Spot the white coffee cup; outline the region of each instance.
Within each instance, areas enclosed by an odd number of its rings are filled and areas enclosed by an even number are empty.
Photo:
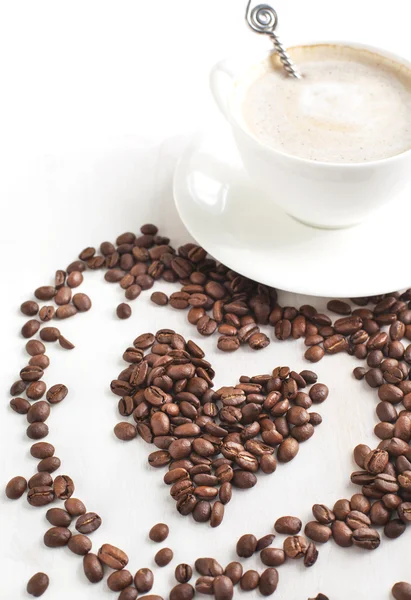
[[[407,186],[411,186],[411,149],[401,154],[384,159],[362,163],[327,163],[304,159],[286,154],[272,148],[255,138],[244,125],[238,103],[234,102],[242,81],[251,66],[249,60],[238,57],[221,61],[213,69],[210,76],[211,89],[218,106],[229,123],[246,170],[253,182],[279,206],[296,219],[312,226],[326,228],[342,228],[357,224],[381,206],[396,199]],[[320,42],[327,44],[348,46],[353,48],[366,49],[386,57],[411,69],[411,62],[381,49],[350,42]]]

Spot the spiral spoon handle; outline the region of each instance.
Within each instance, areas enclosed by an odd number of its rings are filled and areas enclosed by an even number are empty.
[[[287,74],[292,77],[300,79],[301,75],[296,68],[288,54],[286,49],[275,32],[278,22],[278,17],[276,12],[269,4],[260,4],[251,9],[252,0],[249,0],[246,15],[246,21],[250,28],[257,33],[268,35],[271,39],[278,54],[282,64]]]

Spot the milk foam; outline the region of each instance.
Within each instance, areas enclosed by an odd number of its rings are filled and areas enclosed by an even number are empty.
[[[387,158],[402,153],[411,148],[411,73],[405,66],[370,51],[337,45],[318,45],[293,48],[290,53],[303,75],[303,79],[297,80],[285,75],[275,56],[249,73],[249,79],[241,97],[241,111],[247,129],[257,138],[266,144],[284,153],[311,160],[340,163],[359,163]]]

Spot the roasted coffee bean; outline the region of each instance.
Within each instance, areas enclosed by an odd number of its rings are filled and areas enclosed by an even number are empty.
[[[46,519],[48,520],[51,525],[58,527],[69,527],[72,519],[68,512],[60,508],[52,508],[47,511],[46,515]]]
[[[56,291],[55,287],[51,286],[44,286],[37,288],[34,293],[35,297],[40,300],[45,301],[50,300],[55,296],[56,292]]]
[[[43,341],[50,342],[55,342],[59,339],[60,335],[60,331],[55,327],[43,327],[40,332],[40,337]]]
[[[275,534],[267,534],[258,540],[257,544],[256,551],[260,551],[270,546],[275,538]]]
[[[7,498],[15,500],[19,498],[23,495],[27,488],[27,482],[25,478],[20,476],[16,476],[9,481],[6,486],[6,494]]]
[[[240,586],[243,591],[251,591],[255,589],[259,586],[260,576],[257,571],[253,570],[248,570],[242,575],[240,582]]]
[[[243,569],[241,563],[235,561],[228,564],[224,571],[224,575],[225,575],[230,578],[234,586],[240,581],[243,574]]]
[[[327,303],[327,309],[337,314],[342,315],[350,315],[351,313],[351,308],[349,304],[343,301],[339,300],[332,300]]]
[[[38,313],[39,307],[39,305],[34,301],[26,301],[21,304],[20,309],[23,314],[27,316],[34,316]]]
[[[51,473],[58,469],[60,467],[61,463],[60,459],[57,457],[53,456],[51,457],[47,457],[43,459],[39,462],[37,466],[37,470],[40,472],[46,472]]]
[[[45,423],[41,422],[34,422],[29,425],[26,431],[26,435],[31,439],[36,440],[41,439],[47,436],[49,431],[48,427]]]
[[[81,515],[77,520],[75,527],[80,533],[87,534],[91,533],[99,528],[102,522],[101,518],[97,514],[93,512],[89,512]]]
[[[150,529],[149,536],[150,540],[155,541],[153,542],[159,543],[163,542],[168,537],[169,533],[169,528],[166,524],[162,523],[159,523],[155,525]]]
[[[32,336],[36,334],[40,327],[40,321],[39,321],[35,319],[31,319],[24,324],[21,330],[22,336],[27,339],[27,338],[31,338]]]
[[[320,361],[323,357],[325,353],[324,349],[320,346],[316,345],[313,345],[307,349],[304,355],[305,359],[313,363]]]
[[[308,568],[314,565],[318,558],[318,550],[315,545],[313,542],[309,543],[304,557],[304,566]]]
[[[29,340],[26,344],[25,349],[26,347],[26,352],[31,356],[32,356],[45,353],[46,349],[44,344],[41,341],[37,340]]]
[[[210,522],[210,526],[214,528],[219,526],[222,522],[223,521],[225,509],[224,508],[224,503],[220,501],[216,501],[213,505],[211,513]]]
[[[370,518],[366,515],[358,511],[352,510],[347,516],[345,522],[352,530],[356,530],[361,528],[370,526],[371,522]]]
[[[26,589],[27,593],[35,597],[41,597],[47,589],[49,585],[49,577],[45,573],[39,572],[32,576],[28,582]]]
[[[31,400],[38,400],[43,397],[46,390],[46,384],[42,381],[37,381],[30,383],[26,389],[26,396]],[[48,413],[45,419],[37,419],[33,418],[35,412],[30,414],[33,421],[38,420],[46,420],[50,411],[50,407],[48,405]],[[41,412],[45,415],[44,404],[42,409],[36,409]]]
[[[239,557],[248,558],[253,555],[257,548],[257,539],[254,535],[250,534],[246,534],[241,536],[237,542],[236,549],[237,554]]]
[[[118,318],[121,319],[127,319],[130,317],[132,312],[131,308],[128,304],[124,303],[120,303],[117,307],[116,312]]]
[[[98,557],[101,562],[106,565],[113,569],[118,570],[123,569],[128,563],[128,557],[123,551],[116,547],[109,544],[103,544],[98,552]]]
[[[175,569],[175,579],[180,583],[187,583],[192,577],[192,569],[190,565],[184,563],[180,563]]]
[[[29,361],[29,365],[34,366],[34,365],[39,367],[43,369],[43,370],[47,368],[50,364],[50,359],[44,354],[39,354],[41,355],[36,355],[32,357]]]
[[[283,547],[285,553],[288,558],[296,559],[297,558],[303,558],[308,546],[306,539],[302,536],[291,536],[293,537],[288,537],[284,540]]]
[[[104,568],[102,563],[99,559],[97,555],[89,552],[84,556],[83,561],[83,569],[86,576],[88,580],[92,583],[97,583],[101,581],[104,577]]]
[[[334,540],[339,546],[343,547],[347,547],[352,546],[353,542],[352,538],[353,534],[352,530],[342,521],[336,521],[331,525],[332,535]]]
[[[138,596],[138,592],[134,586],[130,586],[123,589],[118,597],[118,600],[136,600]]]
[[[325,525],[330,524],[335,521],[335,515],[329,508],[324,505],[319,504],[315,504],[312,508],[312,512],[315,519],[320,523]]]
[[[54,548],[66,546],[71,536],[71,533],[69,529],[65,527],[51,527],[44,535],[44,543],[47,547]]]
[[[297,440],[291,437],[289,437],[282,442],[278,448],[277,454],[277,458],[279,462],[286,463],[290,461],[295,458],[298,453],[299,449],[299,444]]]
[[[44,506],[50,503],[54,500],[54,492],[51,486],[40,486],[29,489],[27,497],[28,502],[33,506],[39,507],[40,506]]]
[[[278,519],[277,520],[274,525],[274,528],[277,533],[289,535],[295,535],[299,533],[301,529],[302,525],[301,520],[296,517],[289,516],[285,516]]]
[[[34,475],[29,479],[28,483],[28,487],[29,489],[41,486],[52,486],[53,482],[53,479],[49,473],[43,472],[42,473],[38,473]]]
[[[406,524],[399,519],[393,519],[387,523],[384,527],[384,533],[387,538],[391,539],[395,539],[401,536],[404,532],[406,528]]]
[[[151,301],[156,304],[160,306],[166,306],[168,303],[168,298],[166,294],[162,292],[154,292],[151,296]]]
[[[232,600],[234,592],[233,584],[230,578],[224,575],[220,575],[215,578],[213,584],[213,589],[216,600]]]
[[[125,569],[113,572],[107,579],[107,584],[108,588],[112,591],[121,591],[131,585],[133,581],[133,577],[129,571]]]
[[[78,516],[82,515],[86,513],[86,508],[83,502],[76,498],[71,498],[73,497],[69,498],[65,501],[65,507],[68,513],[72,516]]]
[[[204,557],[206,558],[200,558],[195,561],[195,568],[197,572],[201,575],[215,577],[223,574],[223,569],[219,563],[213,558]]]
[[[391,593],[395,600],[410,600],[411,598],[411,584],[404,582],[397,582],[392,588]]]
[[[155,563],[160,567],[163,567],[169,564],[173,558],[173,551],[169,548],[163,548],[157,552],[154,558]]]
[[[286,558],[284,550],[277,548],[264,548],[260,554],[260,558],[263,564],[270,567],[277,567],[281,565],[285,562]]]
[[[44,401],[40,401],[33,405],[32,405],[27,414],[27,420],[29,423],[42,422],[46,421],[50,414],[50,405]]]
[[[376,474],[382,473],[387,465],[389,461],[389,456],[388,452],[381,450],[377,449],[377,450],[372,451],[365,457],[364,462],[364,467],[369,473]]]
[[[137,431],[135,426],[128,422],[121,422],[116,424],[114,428],[114,433],[119,440],[125,441],[129,441],[133,439],[137,436]]]
[[[20,375],[21,379],[25,382],[28,382],[37,381],[43,377],[44,373],[44,372],[40,367],[32,366],[29,365],[25,367],[20,371]]]
[[[68,548],[75,554],[82,556],[86,555],[90,551],[92,547],[92,543],[90,539],[86,536],[82,534],[76,534],[71,537],[68,542]]]
[[[326,543],[332,536],[331,528],[316,521],[311,521],[306,524],[304,531],[305,535],[309,538],[315,542],[320,543]]]
[[[58,339],[60,346],[65,349],[68,350],[74,349],[75,345],[63,336],[61,334]]]
[[[22,415],[27,414],[29,410],[31,405],[30,404],[27,400],[23,398],[17,397],[18,398],[13,398],[10,402],[10,407],[17,413]]]
[[[200,576],[196,581],[195,586],[195,590],[200,594],[214,595],[214,577],[208,576]]]
[[[58,499],[65,500],[71,497],[74,491],[74,484],[72,480],[69,476],[65,475],[59,475],[54,479],[53,487],[55,495]]]
[[[152,588],[154,582],[154,578],[153,574],[151,570],[147,568],[142,568],[137,571],[134,577],[134,583],[139,593],[145,593],[149,592]]]
[[[377,531],[373,529],[367,527],[363,527],[353,531],[352,540],[355,546],[369,550],[373,550],[379,547],[380,541],[380,537]]]
[[[63,400],[68,395],[68,390],[66,386],[61,383],[57,383],[56,385],[52,385],[48,391],[46,397],[50,404],[57,404]]]
[[[14,396],[18,395],[24,392],[27,386],[27,385],[24,381],[20,380],[19,380],[12,384],[12,385],[10,389],[10,394]]]

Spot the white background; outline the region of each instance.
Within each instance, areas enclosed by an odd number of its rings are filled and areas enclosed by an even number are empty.
[[[29,456],[30,441],[25,437],[25,418],[10,411],[8,389],[27,359],[19,332],[24,321],[17,309],[39,284],[49,284],[56,268],[64,268],[86,246],[113,239],[124,230],[136,231],[143,222],[156,221],[176,245],[189,239],[175,214],[171,194],[171,177],[175,161],[191,133],[216,115],[206,81],[213,62],[238,50],[266,48],[264,40],[248,32],[243,22],[244,0],[77,1],[3,1],[0,6],[1,103],[0,122],[0,230],[2,334],[0,343],[2,412],[0,417],[1,485],[19,473],[29,478],[36,470],[36,461]],[[116,399],[107,388],[121,367],[121,352],[140,333],[169,325],[198,342],[198,335],[179,312],[152,306],[147,293],[134,303],[132,319],[120,323],[113,314],[122,294],[104,282],[100,272],[90,274],[81,290],[92,295],[93,310],[61,324],[61,329],[77,346],[71,353],[54,346],[48,353],[53,361],[45,376],[46,384],[67,383],[71,393],[49,418],[50,436],[65,472],[75,479],[77,496],[103,517],[103,525],[92,537],[95,551],[104,541],[121,546],[130,556],[130,570],[152,565],[156,546],[147,540],[148,529],[159,520],[169,523],[171,532],[168,542],[175,552],[173,565],[156,574],[155,593],[166,594],[173,584],[173,567],[180,561],[192,562],[199,555],[213,555],[224,563],[234,559],[235,540],[243,533],[267,534],[276,518],[288,512],[309,520],[313,502],[331,503],[356,491],[349,481],[352,447],[363,441],[376,446],[374,434],[376,394],[350,375],[356,361],[348,356],[327,358],[317,366],[320,379],[330,385],[330,398],[320,409],[325,421],[292,464],[280,467],[275,475],[261,478],[254,490],[234,495],[222,526],[217,531],[178,515],[162,481],[163,473],[149,469],[145,463],[149,447],[140,440],[125,444],[115,439],[112,430],[117,418]],[[52,582],[45,598],[59,600],[115,597],[104,583],[94,586],[85,581],[80,560],[66,549],[52,550],[43,547],[46,509],[31,508],[24,498],[14,503],[0,495],[0,599],[9,600],[24,598],[28,577],[40,570],[49,573]],[[339,549],[332,542],[320,549],[320,559],[312,570],[291,562],[280,569],[279,600],[303,600],[322,591],[333,600],[387,599],[393,582],[411,578],[408,533],[395,542],[385,541],[375,553]],[[292,43],[304,39],[346,39],[380,45],[411,58],[409,30],[410,5],[406,0],[378,1],[277,0],[283,37]],[[303,342],[275,343],[259,354],[241,350],[232,357],[214,352],[215,338],[199,340],[216,370],[216,386],[234,383],[241,374],[266,373],[279,364],[304,369]],[[283,294],[281,302],[301,305],[306,298]],[[381,246],[381,277],[388,250]],[[250,568],[262,565],[249,559]],[[163,283],[155,288],[170,291]]]

